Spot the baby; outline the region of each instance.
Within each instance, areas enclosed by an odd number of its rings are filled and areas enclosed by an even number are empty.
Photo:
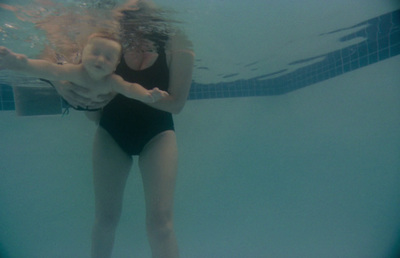
[[[88,41],[83,49],[82,56],[82,62],[79,64],[68,64],[58,65],[45,60],[29,59],[24,55],[15,53],[4,47],[0,46],[0,69],[7,69],[17,71],[30,76],[46,79],[52,81],[68,81],[78,85],[84,86],[89,89],[90,94],[87,97],[95,101],[97,96],[113,92],[119,93],[129,98],[135,99],[145,103],[152,103],[168,96],[168,93],[157,88],[148,90],[136,83],[125,82],[122,78],[114,73],[122,55],[122,48],[119,42],[106,34],[95,33],[88,37]]]

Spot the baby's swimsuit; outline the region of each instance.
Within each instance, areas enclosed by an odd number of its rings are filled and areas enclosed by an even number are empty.
[[[65,99],[61,97],[62,102],[62,106],[65,107],[64,115],[69,113],[69,108],[71,107],[76,110],[81,111],[97,111],[101,110],[101,108],[93,109],[86,107],[81,107],[79,106],[75,107],[69,104]],[[55,54],[56,62],[58,65],[62,65],[67,63],[66,58],[61,54],[57,53]],[[55,87],[53,83],[49,80],[41,78],[38,79],[40,80],[47,83],[52,87],[55,89]],[[79,54],[76,54],[75,59],[81,58]],[[80,63],[80,61],[76,61],[79,63]]]
[[[139,101],[128,98],[119,93],[112,101],[103,108],[103,113],[100,122],[100,126],[106,130],[126,153],[130,155],[139,155],[147,143],[154,137],[160,133],[169,130],[174,130],[174,125],[171,113],[165,112],[151,107]],[[157,86],[160,90],[167,91],[169,84],[169,70],[167,64],[165,49],[161,46],[158,52],[158,57],[153,65],[143,70],[137,71],[130,69],[122,57],[115,73],[121,76],[124,80],[142,85],[145,89],[152,89]]]
[[[101,108],[97,109],[91,109],[87,107],[86,108],[82,107],[79,106],[75,107],[69,104],[69,102],[65,100],[65,99],[61,97],[62,105],[65,109],[64,114],[68,114],[69,112],[69,108],[71,107],[76,110],[81,111],[97,111],[101,110]],[[55,89],[55,88],[54,84],[50,81],[46,79],[40,78],[38,79],[40,80],[47,83],[52,87]]]

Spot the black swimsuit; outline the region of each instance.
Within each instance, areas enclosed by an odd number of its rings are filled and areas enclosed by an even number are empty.
[[[104,107],[102,116],[100,122],[100,126],[104,128],[114,139],[123,150],[130,155],[138,155],[149,141],[155,136],[160,133],[169,130],[175,130],[171,113],[165,112],[151,107],[139,101],[125,97],[125,96],[118,94],[108,105]],[[144,70],[136,71],[129,68],[123,57],[115,73],[119,75],[126,81],[138,83],[147,89],[151,89],[156,87],[167,92],[169,84],[169,71],[167,64],[165,52],[162,47],[158,52],[159,56],[152,66]]]

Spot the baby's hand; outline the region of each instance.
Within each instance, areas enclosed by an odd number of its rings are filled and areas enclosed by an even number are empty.
[[[160,89],[156,87],[151,90],[149,90],[149,92],[153,100],[152,102],[156,102],[163,98],[164,98],[168,96],[169,96],[168,92],[160,90]]]
[[[27,59],[25,55],[17,54],[2,46],[0,46],[0,70],[5,69],[17,69],[22,67],[27,61]]]

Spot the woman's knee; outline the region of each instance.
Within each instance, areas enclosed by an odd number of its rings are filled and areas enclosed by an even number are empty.
[[[99,226],[106,228],[112,229],[116,228],[119,222],[120,218],[120,214],[119,212],[101,211],[97,211],[95,215],[95,223]]]
[[[146,218],[146,222],[147,228],[148,233],[155,237],[160,238],[164,238],[169,236],[173,231],[173,216],[172,211],[168,210],[159,210],[157,211],[153,211],[147,214]]]

